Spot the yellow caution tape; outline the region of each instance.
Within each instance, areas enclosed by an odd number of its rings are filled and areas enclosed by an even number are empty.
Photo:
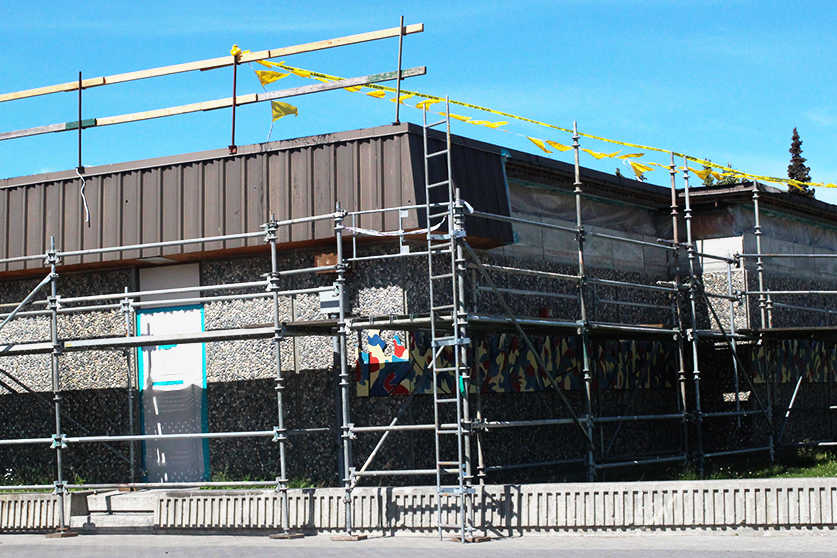
[[[837,188],[837,185],[831,183],[805,182],[784,178],[748,173],[680,152],[631,142],[617,140],[578,131],[578,136],[618,145],[673,155],[698,164],[731,173],[735,176],[768,182],[786,184],[802,189],[806,187],[814,187]],[[559,131],[572,134],[574,130],[534,119],[458,100],[448,99],[448,103],[481,111]],[[334,80],[339,80],[344,78],[323,73],[290,66],[281,62],[279,66],[301,77],[319,77]],[[402,93],[422,98],[433,103],[420,102],[416,108],[424,109],[431,104],[445,101],[445,98],[416,91],[410,91],[402,89]],[[374,84],[364,86],[382,92],[396,92],[395,88]],[[451,117],[468,122],[471,118],[452,114]],[[552,153],[533,140],[537,139],[525,136],[547,153]],[[385,96],[368,92],[365,94],[379,98]],[[647,168],[646,172],[654,169],[645,165],[640,165]],[[634,161],[628,161],[633,167]]]

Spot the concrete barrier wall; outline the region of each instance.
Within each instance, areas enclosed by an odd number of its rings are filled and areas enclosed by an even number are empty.
[[[0,532],[28,531],[39,530],[53,530],[59,528],[60,501],[57,495],[49,494],[22,494],[0,494]],[[65,518],[69,525],[71,497],[66,497],[65,502]]]
[[[474,513],[477,527],[489,534],[512,536],[526,534],[597,530],[740,528],[833,528],[837,517],[837,479],[816,478],[685,482],[495,485],[476,490]],[[164,529],[277,529],[281,524],[281,505],[279,495],[270,491],[199,492],[161,493],[155,512],[155,525]],[[434,534],[437,526],[435,487],[384,488],[358,488],[353,493],[355,530],[371,534]],[[290,524],[293,528],[326,532],[342,531],[344,523],[343,491],[339,489],[304,489],[290,491]],[[455,498],[444,497],[442,525],[454,525],[457,519]]]

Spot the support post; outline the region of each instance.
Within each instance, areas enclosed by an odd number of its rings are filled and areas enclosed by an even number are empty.
[[[231,155],[237,154],[237,148],[235,139],[236,123],[237,88],[237,70],[239,63],[240,53],[236,53],[234,56],[233,71],[232,96],[232,103],[231,142],[228,148]]]
[[[59,537],[76,535],[69,530],[68,519],[65,515],[65,501],[67,497],[67,490],[63,475],[63,449],[67,447],[61,423],[61,401],[59,357],[62,351],[62,346],[58,334],[58,314],[59,302],[57,290],[57,283],[58,275],[56,271],[58,260],[54,236],[50,236],[50,248],[47,253],[46,263],[50,268],[50,294],[47,300],[47,307],[50,312],[50,331],[52,348],[51,357],[51,378],[54,407],[55,433],[53,437],[52,447],[56,453],[56,481],[54,482],[55,492],[58,496],[59,502],[59,527],[58,531],[49,535]]]
[[[277,424],[274,428],[273,442],[279,443],[280,470],[279,476],[276,480],[276,491],[280,493],[280,503],[282,507],[281,531],[269,536],[276,539],[296,538],[302,535],[291,531],[289,514],[290,510],[288,491],[286,448],[288,438],[285,424],[284,401],[284,392],[285,388],[281,354],[281,343],[284,336],[284,330],[280,319],[279,302],[279,278],[277,240],[278,225],[272,214],[270,220],[265,226],[265,239],[270,245],[271,270],[267,284],[267,289],[272,292],[273,318],[274,335],[272,339],[275,351],[275,388],[277,399]]]
[[[82,162],[82,131],[83,127],[82,122],[82,93],[83,89],[82,84],[82,72],[79,70],[78,77],[78,133],[77,137],[78,145],[78,153],[77,170],[79,174],[84,173],[84,168]]]
[[[137,377],[134,373],[134,360],[132,356],[133,349],[125,349],[123,352],[125,357],[127,376],[126,380],[128,409],[129,432],[130,436],[136,434],[134,415],[134,402],[135,378]],[[121,310],[123,313],[125,324],[127,337],[133,337],[135,329],[134,312],[131,299],[127,297],[128,288],[124,287],[126,297],[121,300]],[[136,441],[129,441],[129,457],[130,479],[131,483],[135,483],[135,447]]]
[[[695,408],[694,413],[696,444],[696,458],[699,477],[703,477],[704,471],[704,454],[702,425],[703,417],[701,407],[701,401],[699,359],[699,347],[697,313],[697,256],[691,226],[692,212],[690,198],[688,162],[684,157],[684,218],[686,230],[687,249],[690,279],[689,284],[689,295],[692,327],[690,332],[692,355],[692,369],[695,392]]]
[[[394,124],[400,124],[400,96],[402,76],[402,62],[403,40],[405,32],[403,14],[400,18],[399,29],[398,55],[397,62],[396,94],[395,99],[395,119]]]
[[[672,295],[672,303],[674,307],[674,317],[678,331],[675,341],[677,346],[678,360],[678,368],[677,377],[679,392],[678,405],[683,415],[681,430],[681,446],[684,455],[688,455],[688,409],[686,389],[685,350],[685,331],[681,300],[680,248],[679,227],[679,217],[676,184],[676,168],[673,154],[671,154],[669,170],[671,185],[671,201],[672,235],[673,244],[677,249],[674,253],[674,282],[677,292]]]
[[[762,247],[761,240],[762,232],[760,221],[759,188],[757,182],[753,181],[754,236],[755,237],[757,273],[759,292],[760,329],[766,329],[772,327],[772,310],[767,309],[770,301],[765,295],[765,285],[764,262],[762,255]],[[767,402],[766,409],[769,434],[769,455],[771,464],[775,459],[775,452],[773,424],[773,413],[774,383],[773,366],[768,374],[764,369],[769,366],[765,359],[763,366],[763,375],[767,388]],[[763,333],[759,332],[758,346],[764,346],[765,341]]]
[[[588,442],[587,453],[587,473],[588,481],[595,481],[596,468],[594,450],[594,422],[592,410],[592,377],[590,361],[590,343],[588,318],[585,300],[585,284],[586,280],[584,260],[584,233],[581,202],[582,192],[582,183],[580,179],[580,166],[579,155],[580,147],[576,121],[573,125],[574,173],[574,187],[576,214],[576,232],[578,259],[578,301],[580,314],[579,327],[579,333],[582,344],[583,376],[585,385],[586,425]]]
[[[736,321],[735,301],[728,299],[730,327],[730,336],[729,340],[732,359],[734,387],[735,409],[739,414],[741,410],[740,399],[740,388],[738,362],[737,353],[736,328],[735,319]],[[732,264],[727,261],[727,269],[728,295],[733,297],[732,278]],[[742,427],[740,414],[736,416],[737,429]]]
[[[348,328],[346,320],[346,274],[347,266],[344,259],[343,248],[343,225],[347,212],[343,210],[338,202],[336,206],[335,221],[334,225],[336,242],[336,268],[337,278],[335,282],[338,298],[337,348],[339,353],[339,383],[341,399],[341,429],[343,470],[345,534],[332,538],[336,540],[361,540],[367,538],[363,535],[357,535],[353,533],[353,516],[352,493],[353,476],[352,459],[352,440],[353,436],[350,412],[350,380],[347,363],[347,342]]]

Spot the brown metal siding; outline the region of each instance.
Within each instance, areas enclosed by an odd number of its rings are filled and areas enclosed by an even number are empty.
[[[420,128],[402,125],[239,148],[239,155],[231,156],[223,151],[89,169],[85,189],[92,221],[84,224],[79,179],[66,172],[32,178],[41,182],[27,183],[27,178],[0,180],[0,219],[0,258],[44,253],[53,234],[58,248],[64,251],[255,231],[272,215],[281,220],[333,212],[337,202],[350,211],[421,203],[424,198],[424,177]],[[482,210],[508,214],[500,155],[466,146],[456,147],[454,174],[465,198]],[[261,238],[184,246],[65,258],[66,265],[107,262],[263,245]],[[294,243],[334,237],[332,220],[280,228],[279,242]],[[396,230],[399,224],[397,211],[361,216],[358,226],[379,230]],[[508,239],[510,232],[485,221],[469,220],[470,234]],[[34,261],[24,264],[0,264],[0,272],[41,268],[42,262]],[[409,228],[420,227],[416,212],[411,212],[403,225]]]

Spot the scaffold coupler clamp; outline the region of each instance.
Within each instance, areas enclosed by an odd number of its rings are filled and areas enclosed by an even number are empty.
[[[686,336],[687,341],[691,342],[696,339],[697,335],[694,329],[689,328],[685,330]]]
[[[63,449],[67,448],[66,435],[62,433],[63,434],[52,434],[51,436],[52,442],[50,448],[53,449]]]
[[[476,432],[487,432],[488,430],[486,419],[482,417],[478,419],[471,419],[470,424],[471,431]]]
[[[343,429],[343,433],[341,434],[341,438],[351,440],[357,439],[354,429],[356,425],[353,423],[348,423],[346,427]]]
[[[577,242],[583,242],[585,239],[585,230],[583,225],[580,225],[576,227],[575,236]]]
[[[266,243],[277,240],[278,222],[271,216],[270,220],[266,223],[260,226],[265,230],[265,237],[264,239]]]
[[[130,314],[133,310],[133,302],[131,298],[126,297],[120,300],[120,310],[126,314]]]
[[[275,492],[286,492],[288,487],[287,486],[288,480],[278,475],[275,479],[276,485],[274,489]]]
[[[740,253],[735,253],[732,258],[737,269],[742,267],[742,258]]]
[[[288,439],[287,432],[287,428],[281,428],[278,426],[273,426],[273,437],[271,441],[275,443],[282,441],[287,441]],[[277,481],[279,480],[277,477]]]
[[[57,265],[60,263],[60,259],[56,250],[52,250],[47,251],[45,256],[44,263],[46,266]],[[58,273],[54,273],[50,275],[53,279],[58,277]]]
[[[68,491],[65,481],[53,481],[53,486],[54,488],[52,494],[58,495],[59,494],[66,494]]]
[[[47,310],[60,310],[61,306],[60,301],[60,295],[51,296],[51,295],[47,297]]]

